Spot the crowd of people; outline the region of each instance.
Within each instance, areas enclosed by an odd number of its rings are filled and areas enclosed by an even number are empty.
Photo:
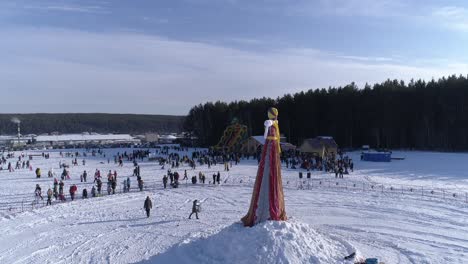
[[[59,168],[63,169],[59,180],[52,169],[49,170],[48,177],[54,178],[53,183],[53,188],[49,188],[47,192],[47,201],[46,206],[51,205],[53,197],[57,201],[63,202],[67,200],[64,192],[65,182],[71,179],[69,165],[61,160],[59,162]],[[97,197],[103,195],[103,180],[100,169],[96,169],[94,175],[94,180],[90,192],[90,197]],[[107,172],[107,186],[106,190],[108,195],[115,194],[117,187],[117,170]],[[117,158],[123,162],[123,158],[130,160],[146,158],[150,151],[142,151],[138,150],[130,154],[125,153],[116,155]],[[61,158],[68,157],[72,157],[72,166],[78,166],[77,157],[81,156],[86,157],[88,153],[84,152],[81,154],[77,152],[60,152],[59,154]],[[78,190],[78,186],[75,184],[70,184],[69,189],[69,196],[72,201],[75,200]],[[123,192],[129,192],[131,189],[131,182],[130,177],[128,177],[122,181],[123,189],[122,187]],[[39,200],[43,200],[42,190],[39,184],[37,184],[35,190],[36,203]],[[138,187],[140,191],[143,191],[143,181],[139,171],[139,166],[137,166],[138,170],[137,177]],[[88,172],[85,169],[80,175],[80,182],[86,184],[88,181]],[[105,152],[99,149],[100,150],[93,150],[89,153],[93,156],[100,155],[105,158]],[[88,199],[88,189],[83,186],[81,193],[82,199]],[[37,167],[35,171],[36,178],[41,178],[41,168]],[[49,158],[49,154],[43,154],[43,158]],[[86,160],[82,159],[82,166],[86,165]],[[13,158],[14,155],[9,154],[8,158]],[[19,160],[20,162],[24,155],[20,155]],[[2,163],[7,161],[3,158]]]
[[[190,168],[195,169],[197,165],[210,167],[222,162],[226,163],[231,156],[222,155],[206,152],[194,152],[190,158],[188,155],[181,156],[176,152],[170,152],[168,148],[164,148],[156,152],[161,155],[166,155],[166,157],[158,159],[163,166],[169,165],[172,168],[167,170],[167,175],[163,175],[163,187],[171,186],[177,189],[180,183],[180,173],[171,169],[177,169],[184,165]],[[59,202],[63,202],[67,201],[65,193],[66,182],[71,179],[70,171],[70,167],[65,161],[59,160],[59,168],[63,170],[58,180],[53,169],[49,169],[48,173],[48,177],[53,178],[53,187],[48,189],[46,193],[46,206],[52,205],[53,200]],[[140,167],[136,160],[142,161],[146,158],[148,159],[150,154],[150,150],[136,150],[131,153],[117,153],[114,157],[114,161],[118,167],[122,167],[124,160],[133,161],[134,168],[133,175],[137,178],[138,190],[143,191],[144,184],[140,172]],[[88,199],[88,197],[98,197],[103,195],[103,176],[100,169],[96,169],[94,173],[94,180],[88,196],[88,187],[82,187],[81,194],[81,199]],[[105,152],[100,149],[81,153],[77,152],[59,152],[60,158],[72,158],[71,161],[72,166],[78,166],[78,157],[85,157],[90,154],[94,157],[98,155],[102,157],[106,156]],[[26,167],[31,169],[31,165],[29,160],[24,160],[26,156],[22,153],[19,157],[15,169],[11,168],[11,164],[8,159],[14,158],[14,154],[10,153],[6,157],[2,156],[0,160],[0,165],[7,164],[10,171],[20,168]],[[107,174],[107,195],[111,195],[116,193],[118,175],[117,170],[109,170]],[[79,192],[77,184],[71,183],[68,188],[69,198],[72,202],[76,199]],[[200,183],[205,184],[206,178],[205,174],[201,171],[196,175],[191,176],[192,184]],[[131,189],[131,180],[129,176],[122,180],[122,188],[123,192],[129,192]],[[36,184],[35,191],[36,204],[44,199],[40,184]],[[148,195],[144,203],[144,210],[149,218],[152,207],[152,201]],[[200,205],[199,200],[195,200],[192,207],[192,211],[189,217],[190,219],[193,213],[199,219]],[[84,184],[88,183],[88,171],[84,169],[80,176],[80,182]],[[221,176],[219,171],[213,174],[213,180],[209,183],[220,184]],[[36,178],[41,178],[41,168],[37,167],[35,171]],[[188,172],[184,169],[184,176],[181,180],[188,180]],[[172,151],[183,151],[185,148],[174,147]],[[46,158],[50,158],[49,154],[42,153],[42,157]],[[86,160],[83,158],[81,164],[86,166]]]
[[[26,155],[23,153],[20,154],[17,159],[14,168],[10,160],[8,159],[12,159],[15,157],[15,153],[7,153],[6,155],[2,155],[0,159],[0,170],[4,170],[3,165],[7,165],[6,169],[10,172],[14,172],[16,170],[23,169],[27,169],[32,170],[32,167],[30,163],[30,160],[32,160],[32,156],[29,156],[29,159],[26,160]]]
[[[248,155],[237,153],[228,153],[212,150],[197,150],[190,152],[186,148],[176,147],[164,147],[151,152],[147,150],[134,150],[130,152],[117,152],[113,157],[116,168],[104,174],[96,167],[94,174],[94,179],[92,183],[88,181],[89,171],[84,170],[79,174],[80,184],[71,183],[67,185],[70,200],[75,200],[80,192],[83,199],[102,196],[104,192],[108,195],[114,195],[118,189],[120,179],[122,192],[131,192],[131,177],[136,177],[137,188],[132,187],[140,191],[144,191],[144,183],[141,175],[139,162],[158,162],[159,166],[167,172],[162,176],[161,187],[165,189],[169,187],[179,188],[181,181],[190,182],[194,185],[199,184],[221,185],[221,172],[217,170],[213,171],[212,166],[221,165],[225,172],[229,172],[232,168],[243,160],[252,158],[257,160],[259,155]],[[336,153],[326,153],[323,157],[292,151],[281,153],[281,162],[285,168],[312,171],[322,171],[332,174],[334,173],[336,178],[340,178],[353,171],[354,167],[352,159],[340,152]],[[67,200],[65,193],[65,183],[71,179],[70,166],[60,159],[59,166],[62,171],[58,178],[52,168],[48,170],[47,176],[53,179],[53,187],[47,190],[47,201],[46,206],[52,205],[53,200],[63,202]],[[100,149],[81,152],[59,152],[61,158],[71,158],[71,166],[79,166],[78,159],[82,159],[81,164],[86,166],[86,157],[90,155],[94,157],[99,156],[110,164],[109,154]],[[126,160],[133,165],[133,174],[118,177],[117,169],[123,167]],[[17,167],[20,163],[20,168],[31,167],[30,160],[25,160],[26,155],[22,154],[18,157]],[[189,219],[194,213],[197,219],[200,208],[200,202],[195,199]],[[151,199],[147,197],[144,204],[144,208],[149,218],[152,205]],[[15,156],[11,154],[0,157],[0,165],[7,164],[12,165],[7,161]],[[35,190],[36,200],[43,200],[41,187],[38,183]],[[41,168],[36,168],[35,172],[36,178],[41,178]],[[43,158],[49,158],[49,154],[42,153]],[[205,174],[213,176],[207,179]],[[102,186],[106,181],[105,190]],[[80,185],[81,191],[77,190]]]
[[[282,163],[286,165],[286,168],[297,169],[301,169],[309,171],[323,171],[329,173],[334,174],[336,178],[343,178],[343,174],[344,175],[348,174],[354,170],[354,164],[351,158],[340,151],[337,153],[329,152],[331,153],[324,153],[323,157],[319,155],[316,155],[308,153],[303,153],[296,151],[291,151],[284,153],[282,153],[281,158]]]

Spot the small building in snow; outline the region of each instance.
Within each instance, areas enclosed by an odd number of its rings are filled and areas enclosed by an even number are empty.
[[[150,143],[157,142],[155,143],[159,142],[159,134],[155,133],[146,133],[144,136],[144,141],[147,142],[152,142]]]
[[[327,154],[337,154],[338,148],[338,146],[333,137],[320,136],[318,137],[309,139],[305,139],[300,147],[300,151],[306,153],[311,153],[316,155],[322,157]]]

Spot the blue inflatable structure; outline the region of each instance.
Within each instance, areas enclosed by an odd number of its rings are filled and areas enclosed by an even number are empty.
[[[362,159],[363,161],[382,162],[390,162],[391,160],[391,152],[363,152],[362,155]]]

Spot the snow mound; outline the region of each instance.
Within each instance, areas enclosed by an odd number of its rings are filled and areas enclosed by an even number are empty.
[[[208,264],[215,263],[327,263],[343,263],[343,256],[347,255],[352,248],[349,244],[334,240],[319,233],[306,224],[288,221],[288,222],[267,221],[250,228],[243,227],[241,223],[236,223],[221,230],[210,234],[196,234],[187,239],[163,253],[155,256],[144,263],[204,263]]]

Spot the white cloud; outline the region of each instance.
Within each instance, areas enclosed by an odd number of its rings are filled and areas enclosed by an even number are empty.
[[[466,32],[468,31],[468,11],[466,8],[454,6],[444,6],[446,7],[434,8],[432,12],[431,17],[432,22],[437,22],[449,28]]]
[[[264,44],[264,41],[259,39],[251,38],[237,37],[233,37],[235,38],[231,38],[227,39],[227,41],[236,43],[244,45],[255,45]]]
[[[461,6],[442,6],[429,2],[424,2],[423,5],[401,0],[319,0],[315,1],[299,0],[280,9],[273,9],[277,12],[282,10],[285,13],[292,16],[327,16],[350,17],[363,17],[376,20],[389,19],[394,23],[402,23],[413,26],[418,27],[422,25],[428,28],[447,28],[464,33],[468,31],[468,8]]]
[[[398,16],[402,15],[407,5],[406,3],[400,0],[324,0],[312,1],[302,0],[295,4],[289,5],[285,10],[291,15],[303,15],[307,16],[312,15],[327,15],[350,16],[361,16],[381,18],[381,17]]]
[[[103,12],[103,11],[102,7],[98,6],[79,6],[63,5],[61,6],[50,6],[44,7],[44,9],[56,11],[78,12],[93,13],[99,13]]]
[[[364,59],[350,55],[345,58],[322,51],[311,49],[292,49],[256,52],[241,50],[210,44],[180,41],[133,33],[111,33],[103,34],[46,28],[38,29],[15,28],[10,30],[0,29],[0,58],[0,78],[2,95],[8,90],[8,104],[0,105],[1,112],[119,112],[185,114],[191,106],[203,102],[217,100],[229,101],[267,96],[274,97],[307,89],[349,84],[353,81],[360,85],[383,81],[387,79],[436,78],[446,75],[464,73],[467,69],[466,65],[449,62],[443,65],[423,66],[403,65],[387,59]]]
[[[111,12],[102,5],[91,5],[69,4],[51,4],[47,2],[34,2],[34,4],[28,4],[21,7],[25,9],[36,10],[55,12],[72,12],[81,13],[102,14],[106,14]],[[16,9],[20,6],[15,6]]]
[[[343,56],[339,56],[339,58],[352,60],[368,62],[388,62],[395,61],[395,59],[394,58],[384,57],[372,57],[354,56],[347,55]]]
[[[154,22],[158,24],[165,24],[169,23],[169,19],[165,18],[155,18],[147,16],[144,16],[140,18],[143,20],[149,22]]]

